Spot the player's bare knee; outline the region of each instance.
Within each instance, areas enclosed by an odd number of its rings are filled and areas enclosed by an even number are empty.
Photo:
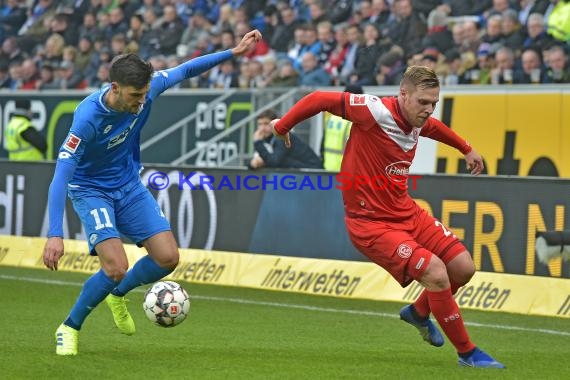
[[[443,290],[450,287],[450,283],[445,264],[438,258],[434,256],[431,259],[420,281],[428,290]]]
[[[125,276],[127,271],[127,267],[117,266],[119,267],[115,267],[107,268],[105,271],[108,277],[112,279],[113,281],[118,282],[122,280]]]
[[[179,252],[176,250],[163,255],[161,255],[161,257],[156,259],[158,265],[163,268],[174,269],[178,265],[179,261]]]

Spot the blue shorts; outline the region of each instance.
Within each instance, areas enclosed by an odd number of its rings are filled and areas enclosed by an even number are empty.
[[[150,192],[141,182],[137,181],[136,183],[129,184],[118,190],[111,192],[90,188],[69,188],[68,193],[74,208],[84,227],[91,255],[96,255],[95,246],[99,243],[110,238],[120,238],[124,236],[140,246],[143,241],[161,232],[171,230],[170,224]]]

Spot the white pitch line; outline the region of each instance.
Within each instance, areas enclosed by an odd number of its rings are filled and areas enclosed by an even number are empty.
[[[251,300],[238,298],[214,297],[208,296],[190,295],[194,299],[200,299],[219,302],[225,302],[266,306],[324,312],[371,316],[387,318],[399,318],[398,315],[373,311],[329,308],[304,305]],[[517,326],[512,326],[471,322],[464,323],[469,326],[494,329],[529,332],[563,336],[570,336],[570,332],[556,330],[544,329],[528,328]],[[81,287],[84,283],[65,281],[44,279],[31,277],[25,277],[6,275],[0,274],[0,279],[21,281],[66,286],[74,286]],[[136,292],[144,292],[141,290],[133,290]]]

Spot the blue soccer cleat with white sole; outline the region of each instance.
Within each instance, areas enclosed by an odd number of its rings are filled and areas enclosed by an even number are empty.
[[[409,304],[400,310],[400,319],[408,323],[417,328],[421,335],[423,340],[436,347],[441,347],[444,343],[444,339],[441,333],[435,324],[428,318],[421,320],[417,319],[412,311],[413,305]]]
[[[461,366],[477,368],[495,368],[502,369],[507,368],[503,364],[497,361],[488,354],[476,347],[470,354],[469,356],[465,357],[459,356],[458,364]]]

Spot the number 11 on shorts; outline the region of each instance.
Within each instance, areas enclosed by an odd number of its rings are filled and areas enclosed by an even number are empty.
[[[105,223],[102,223],[100,215],[97,209],[91,209],[90,213],[93,217],[95,221],[95,230],[99,230],[105,227],[110,228],[108,227],[113,227],[113,225],[110,220],[108,212],[106,208],[99,208],[99,210],[103,216]]]

